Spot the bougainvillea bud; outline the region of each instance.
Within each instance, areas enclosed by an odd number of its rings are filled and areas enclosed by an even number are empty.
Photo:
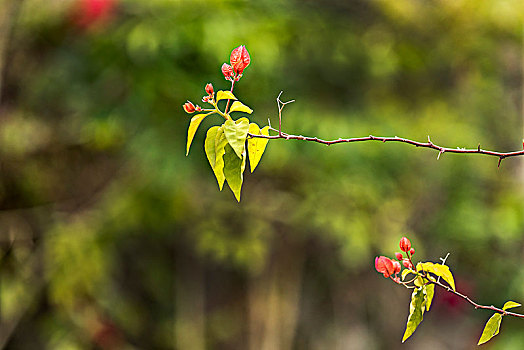
[[[250,56],[247,50],[244,45],[241,45],[233,50],[231,53],[230,60],[231,65],[235,73],[241,75],[246,67],[250,64]]]
[[[229,64],[225,63],[224,63],[221,68],[221,70],[226,80],[231,80],[231,77],[234,75],[233,70],[233,69]]]
[[[196,110],[195,106],[189,101],[183,105],[183,110],[184,108],[185,112],[190,114],[195,112]]]
[[[403,259],[402,262],[404,267],[409,268],[407,269],[412,269],[413,265],[412,264],[409,260],[410,259]]]
[[[407,252],[410,251],[411,247],[411,243],[408,238],[404,237],[402,237],[399,244],[400,248],[403,252]]]
[[[213,95],[214,91],[213,87],[211,83],[208,83],[205,88],[206,93],[209,95]]]
[[[401,266],[399,262],[397,261],[391,261],[393,262],[394,270],[394,274],[396,274],[400,272],[401,270]]]
[[[381,257],[376,257],[375,262],[375,267],[378,272],[383,274],[386,278],[390,277],[391,275],[395,273],[395,268],[392,260],[384,256],[379,256]]]
[[[395,254],[397,260],[401,261],[403,259],[403,255],[401,253],[397,252]]]
[[[415,254],[415,249],[413,248],[410,249],[410,254],[413,255]]]

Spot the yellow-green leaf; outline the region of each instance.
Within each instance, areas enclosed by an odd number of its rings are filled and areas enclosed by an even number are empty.
[[[224,126],[222,125],[217,131],[215,142],[215,151],[216,155],[215,160],[215,166],[213,169],[219,185],[219,189],[222,190],[225,178],[224,171],[224,165],[225,165],[224,161],[225,147],[228,143],[226,137],[224,133]]]
[[[432,300],[434,296],[434,291],[435,285],[431,283],[429,283],[425,285],[424,291],[426,295],[426,300],[425,305],[426,307],[426,311],[429,311],[431,306]]]
[[[225,177],[223,171],[224,163],[223,161],[224,147],[227,141],[225,142],[219,143],[219,147],[217,150],[217,142],[216,142],[218,131],[220,130],[224,140],[226,139],[223,135],[222,127],[214,126],[209,129],[206,135],[205,143],[204,144],[206,155],[217,180],[220,190],[222,190]]]
[[[435,264],[431,262],[426,262],[422,263],[417,263],[417,271],[423,270],[434,274],[444,279],[450,286],[454,290],[456,290],[453,276],[448,266],[441,264]]]
[[[236,97],[231,93],[233,92],[220,90],[221,91],[217,91],[216,98],[216,102],[217,102],[224,99],[236,100]]]
[[[233,112],[244,112],[250,114],[254,111],[253,110],[239,101],[234,101],[229,111],[230,113]]]
[[[188,155],[191,144],[197,129],[200,124],[204,118],[210,114],[214,113],[212,112],[210,113],[204,114],[200,114],[193,116],[190,122],[190,124],[188,128],[187,143],[186,148],[186,156]]]
[[[412,273],[413,275],[414,273],[412,270],[408,269],[404,269],[401,274],[402,280],[405,280],[405,278],[408,274]]]
[[[228,142],[231,146],[239,158],[242,159],[245,155],[245,144],[248,131],[249,127],[249,120],[246,118],[241,118],[236,121],[230,120],[226,120],[224,124],[224,132]]]
[[[228,143],[225,147],[224,162],[224,174],[228,184],[238,202],[240,201],[240,197],[241,189],[243,181],[243,174],[245,167],[245,156],[238,158],[232,147]]]
[[[251,173],[252,173],[258,164],[265,150],[267,144],[269,140],[264,138],[257,138],[253,137],[253,138],[248,139],[248,150],[249,158]],[[255,135],[269,135],[269,127],[267,126],[261,129],[259,127],[256,123],[251,123],[249,126],[249,133]]]
[[[502,314],[499,313],[495,313],[487,322],[477,345],[480,345],[487,342],[488,341],[499,333],[500,326],[502,319]]]
[[[423,319],[423,316],[425,308],[424,302],[425,298],[422,288],[416,288],[412,294],[410,305],[410,312],[409,314],[405,332],[402,340],[403,344],[414,332]]]
[[[502,309],[505,310],[512,308],[518,307],[522,305],[518,303],[513,301],[509,301],[505,303]]]
[[[424,285],[426,281],[426,280],[419,276],[414,280],[414,282],[415,286],[420,287]]]

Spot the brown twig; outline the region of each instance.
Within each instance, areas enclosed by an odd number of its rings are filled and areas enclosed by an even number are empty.
[[[330,145],[340,143],[347,143],[369,141],[392,142],[407,143],[417,147],[428,148],[436,150],[439,152],[437,158],[440,158],[440,155],[444,153],[480,154],[494,156],[499,158],[498,167],[503,159],[511,157],[524,155],[524,150],[508,152],[501,152],[486,150],[479,148],[474,149],[458,148],[452,148],[440,146],[435,144],[428,139],[426,143],[413,140],[396,136],[392,137],[387,137],[370,135],[365,137],[343,138],[332,140],[325,140],[315,137],[288,134],[281,131],[280,130],[279,135],[264,135],[248,133],[248,137],[272,139],[284,139],[289,140],[293,139],[298,140],[315,142],[327,145]]]
[[[486,309],[503,314],[504,315],[508,315],[520,318],[524,318],[524,314],[521,314],[504,310],[496,307],[492,305],[490,306],[482,305],[475,302],[467,296],[453,289],[437,280],[428,280],[429,282],[439,286],[447,291],[452,293],[464,299],[475,307],[475,309]]]
[[[421,142],[396,136],[392,137],[387,137],[370,135],[364,137],[342,138],[331,140],[324,140],[317,137],[312,137],[300,135],[294,135],[282,132],[282,111],[286,104],[294,102],[294,100],[284,102],[280,101],[281,91],[277,98],[277,103],[279,111],[279,130],[271,128],[269,129],[279,133],[276,135],[270,135],[254,134],[248,133],[248,137],[257,138],[274,139],[297,140],[307,141],[320,143],[328,146],[334,144],[370,141],[391,142],[396,142],[409,144],[418,147],[432,149],[438,151],[437,161],[443,153],[480,154],[498,157],[498,168],[503,159],[511,157],[524,155],[524,150],[508,152],[500,152],[481,149],[480,144],[474,149],[444,147],[433,143],[428,135],[428,142]]]

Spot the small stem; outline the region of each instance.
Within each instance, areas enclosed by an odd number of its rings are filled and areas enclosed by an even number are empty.
[[[232,118],[227,114],[222,112],[218,107],[217,102],[213,101],[212,103],[215,108],[216,109],[209,109],[210,111],[215,112],[223,117],[227,120],[231,120]]]
[[[232,79],[232,81],[230,82],[232,82],[230,91],[231,93],[233,92],[236,76],[236,74]],[[227,114],[229,106],[231,100],[228,99],[227,102],[225,110],[225,114]],[[230,117],[229,119],[231,119]]]

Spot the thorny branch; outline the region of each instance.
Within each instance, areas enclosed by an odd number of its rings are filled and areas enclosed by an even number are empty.
[[[327,145],[342,143],[362,142],[367,141],[394,142],[404,143],[419,147],[433,149],[438,151],[437,161],[443,153],[449,153],[474,154],[480,154],[498,157],[498,167],[500,167],[501,161],[506,158],[524,155],[524,150],[508,152],[500,152],[481,149],[480,143],[475,149],[458,148],[453,148],[440,146],[432,142],[428,135],[428,142],[421,142],[396,136],[392,137],[387,137],[370,135],[364,137],[344,138],[340,138],[333,140],[324,140],[317,137],[311,137],[300,135],[294,135],[282,132],[282,111],[285,106],[295,100],[284,102],[280,100],[281,91],[277,98],[278,111],[279,115],[279,126],[278,131],[270,126],[270,130],[277,132],[277,135],[265,135],[248,133],[248,137],[257,138],[273,139],[298,140],[315,142]]]
[[[438,280],[429,280],[429,282],[439,286],[448,291],[464,299],[475,307],[475,309],[486,309],[494,311],[500,313],[504,315],[508,315],[520,318],[524,318],[524,314],[521,314],[504,310],[500,308],[498,308],[492,305],[491,306],[481,305],[477,303],[472,300],[467,296],[461,293],[454,290],[448,286],[445,285]]]

